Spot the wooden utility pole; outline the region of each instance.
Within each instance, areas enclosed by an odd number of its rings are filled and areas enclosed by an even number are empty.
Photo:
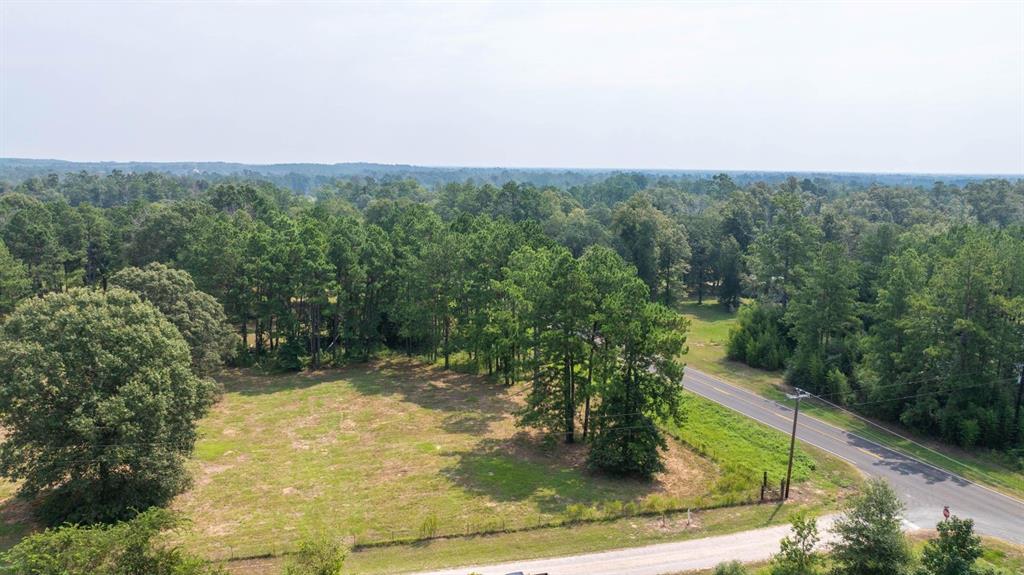
[[[784,488],[783,499],[789,499],[792,469],[794,457],[797,424],[799,412],[800,400],[811,395],[796,387],[796,395],[787,394],[787,397],[796,401],[792,428],[791,441],[785,485]]]

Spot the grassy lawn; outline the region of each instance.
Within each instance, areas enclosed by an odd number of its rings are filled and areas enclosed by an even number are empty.
[[[248,557],[286,552],[304,537],[321,534],[349,537],[357,544],[549,525],[570,521],[729,503],[757,498],[762,468],[777,476],[785,459],[763,455],[766,445],[778,455],[786,437],[694,396],[686,401],[686,423],[673,430],[684,442],[670,441],[666,471],[650,483],[604,477],[585,470],[585,446],[545,448],[539,439],[514,427],[511,415],[522,399],[522,387],[507,388],[478,376],[451,373],[410,361],[391,359],[368,365],[309,374],[267,375],[242,371],[222,375],[227,393],[201,424],[194,465],[195,488],[176,499],[174,506],[192,519],[194,527],[181,543],[210,558]],[[797,458],[796,477],[804,482],[794,488],[799,503],[829,506],[857,479],[854,470],[822,453],[805,450]],[[503,535],[528,541],[538,538],[537,553],[552,553],[555,538],[543,543],[545,530]],[[463,538],[427,544],[451,549],[442,561],[453,558],[467,544]],[[611,523],[603,522],[572,528],[600,534]],[[385,555],[401,548],[421,549],[421,544],[373,551]],[[608,535],[607,542],[622,547],[630,542]],[[753,527],[763,520],[752,511],[753,522],[736,528]]]
[[[685,512],[659,517],[641,517],[514,533],[467,537],[361,550],[351,553],[345,565],[345,572],[354,575],[369,575],[406,572],[462,565],[481,564],[591,552],[713,536],[788,522],[796,512],[818,513],[830,508],[820,504],[788,504],[784,506],[766,504],[712,510],[692,514],[692,521],[688,524]],[[278,557],[225,563],[229,570],[240,575],[275,575],[282,561]]]
[[[640,503],[653,496],[695,499],[716,479],[716,468],[689,450],[677,446],[668,457],[673,477],[662,477],[652,484],[593,476],[583,469],[583,448],[560,448],[550,454],[514,426],[510,415],[518,406],[519,389],[508,389],[474,376],[455,374],[401,360],[314,374],[276,375],[234,374],[223,378],[228,393],[200,426],[202,437],[196,448],[195,488],[175,503],[196,522],[191,546],[210,557],[279,553],[309,534],[349,535],[360,543],[531,526],[561,519],[570,506],[594,506],[613,501]]]
[[[678,447],[670,455],[670,468],[686,478],[649,484],[593,476],[582,469],[583,451],[578,446],[548,454],[513,426],[510,415],[517,407],[515,392],[473,376],[450,374],[409,362],[393,361],[323,373],[267,376],[239,373],[223,378],[228,393],[200,426],[202,438],[196,447],[195,487],[174,504],[192,518],[196,525],[189,546],[209,556],[279,553],[312,532],[354,536],[357,543],[530,526],[560,518],[570,505],[590,506],[609,501],[639,501],[656,494],[686,499],[699,496],[704,485],[714,481],[715,470],[690,451]]]
[[[1003,569],[1010,573],[1024,573],[1024,546],[1014,545],[1001,540],[987,538],[983,538],[984,552],[982,558],[978,561],[983,565],[987,565]]]
[[[667,424],[667,430],[674,436],[698,452],[719,464],[720,474],[710,490],[722,499],[732,498],[736,501],[748,496],[759,497],[759,488],[764,472],[768,472],[769,484],[777,488],[786,471],[789,441],[786,435],[708,400],[695,395],[685,394],[683,405],[683,418],[680,424]],[[845,490],[856,486],[859,476],[847,463],[811,446],[799,446],[794,459],[793,474],[793,496],[835,502]],[[754,494],[749,491],[751,485],[755,486]]]
[[[849,413],[814,401],[802,403],[802,409],[808,414],[881,444],[1017,497],[1024,498],[1024,473],[1005,464],[1000,455],[982,451],[965,451],[924,438],[912,436],[908,431],[877,422],[884,430]],[[791,403],[785,396],[785,387],[781,372],[770,372],[753,368],[726,358],[726,347],[729,331],[735,323],[735,314],[722,309],[715,300],[706,300],[702,306],[690,301],[681,305],[679,309],[691,319],[691,331],[688,341],[690,350],[685,359],[689,365],[770,398],[785,403]]]

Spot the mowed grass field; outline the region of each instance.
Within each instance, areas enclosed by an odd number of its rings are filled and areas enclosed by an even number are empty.
[[[1014,496],[1024,498],[1024,472],[1007,463],[1001,455],[977,450],[966,451],[925,438],[913,436],[906,430],[892,428],[881,421],[874,425],[847,412],[813,401],[802,403],[801,410],[808,414],[869,439]],[[742,363],[729,360],[726,356],[729,332],[736,323],[736,314],[720,307],[714,299],[707,299],[702,306],[692,302],[681,304],[680,309],[691,321],[691,330],[688,337],[689,351],[685,358],[689,365],[782,403],[793,403],[785,398],[786,388],[781,371],[773,372],[752,368]]]
[[[366,365],[315,373],[272,375],[241,371],[223,374],[224,396],[202,423],[193,465],[195,486],[173,502],[194,524],[181,543],[210,558],[250,557],[291,551],[302,538],[320,535],[347,537],[359,544],[554,524],[595,517],[728,503],[756,497],[762,468],[774,473],[785,464],[786,437],[693,396],[687,400],[683,424],[671,431],[684,441],[671,441],[666,457],[667,470],[650,483],[591,474],[585,467],[585,445],[545,447],[541,439],[515,427],[512,414],[522,402],[523,386],[507,388],[482,377],[448,372],[408,360],[390,359]],[[798,489],[804,501],[832,501],[857,480],[854,471],[819,452],[805,451],[798,456],[795,475],[804,482]]]
[[[195,487],[174,504],[195,521],[190,544],[207,556],[250,555],[285,551],[303,537],[319,533],[353,537],[357,543],[529,526],[561,517],[570,505],[592,505],[607,501],[632,501],[656,494],[695,499],[715,477],[715,468],[690,451],[677,447],[668,455],[672,474],[651,484],[593,476],[585,471],[583,447],[561,448],[550,454],[514,426],[511,415],[518,407],[516,392],[475,376],[446,372],[409,361],[395,360],[322,373],[287,375],[235,374],[222,378],[227,393],[200,426],[202,438],[196,447]]]

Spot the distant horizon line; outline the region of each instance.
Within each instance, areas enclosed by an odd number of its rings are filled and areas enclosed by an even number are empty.
[[[391,163],[367,161],[320,162],[251,162],[224,160],[70,160],[59,158],[6,157],[0,157],[0,162],[53,162],[71,164],[127,165],[131,164],[176,165],[236,165],[250,167],[323,166],[364,166],[404,168],[421,168],[433,170],[511,170],[547,172],[561,171],[621,173],[702,173],[747,174],[758,173],[781,174],[811,174],[925,176],[964,176],[979,177],[983,176],[1024,178],[1024,172],[949,172],[927,171],[878,171],[856,170],[800,169],[763,169],[677,168],[543,166],[429,164]]]

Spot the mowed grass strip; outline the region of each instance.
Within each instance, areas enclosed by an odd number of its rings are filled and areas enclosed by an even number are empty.
[[[467,565],[475,565],[578,554],[714,536],[789,522],[795,513],[818,513],[827,509],[819,504],[788,503],[784,505],[770,504],[725,508],[693,513],[688,523],[686,512],[659,517],[639,517],[520,532],[429,541],[413,545],[403,545],[357,550],[349,555],[344,571],[353,575],[374,575],[410,572]],[[231,561],[224,564],[230,572],[240,575],[277,575],[283,562],[280,558],[263,558],[253,560]]]
[[[750,488],[760,485],[764,473],[768,473],[769,485],[777,487],[785,475],[788,459],[789,442],[786,436],[778,431],[729,410],[707,399],[691,394],[685,394],[682,406],[682,421],[678,424],[671,422],[665,425],[671,434],[720,465],[722,472],[712,489],[718,494],[734,494],[738,497],[751,494]],[[813,457],[803,445],[794,455],[793,482],[800,483],[815,477],[820,480],[833,480],[848,484],[841,474],[834,478],[814,473],[820,466],[824,466],[825,457]]]
[[[201,437],[196,449],[193,489],[177,499],[174,506],[192,518],[194,528],[183,543],[209,557],[248,556],[286,552],[303,537],[321,533],[365,542],[524,527],[561,520],[571,506],[599,507],[607,502],[640,502],[649,497],[671,497],[675,501],[698,500],[717,479],[717,465],[674,443],[668,454],[669,471],[652,483],[603,477],[585,470],[585,446],[559,447],[547,454],[537,441],[515,428],[512,415],[523,390],[503,387],[478,376],[449,373],[408,361],[390,360],[368,365],[312,374],[272,375],[238,372],[221,377],[227,393],[200,425]]]

